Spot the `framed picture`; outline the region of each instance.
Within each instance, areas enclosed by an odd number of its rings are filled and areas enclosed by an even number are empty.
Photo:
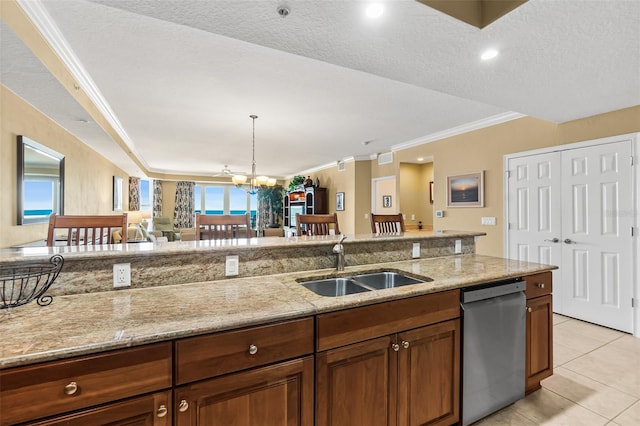
[[[447,207],[484,207],[484,171],[478,172],[451,176],[447,176]]]
[[[383,199],[382,206],[384,208],[391,208],[392,206],[392,196],[390,195],[383,195]]]
[[[434,202],[434,182],[432,181],[429,182],[430,198],[430,204],[433,204]]]
[[[117,176],[113,176],[113,211],[123,211],[123,179]]]
[[[337,192],[336,195],[336,211],[344,211],[344,192]]]

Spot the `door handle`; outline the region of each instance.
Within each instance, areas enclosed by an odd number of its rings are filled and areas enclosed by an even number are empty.
[[[558,238],[554,238],[552,239],[545,239],[544,241],[548,242],[557,243],[561,240]]]
[[[578,243],[574,241],[568,238],[564,240],[564,243],[567,244],[576,244]]]

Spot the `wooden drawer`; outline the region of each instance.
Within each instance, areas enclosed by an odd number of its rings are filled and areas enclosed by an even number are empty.
[[[30,426],[78,426],[101,425],[119,426],[128,425],[170,426],[172,418],[172,392],[169,390],[134,398],[97,407],[28,424]]]
[[[312,353],[313,349],[313,317],[292,321],[183,339],[176,341],[175,351],[176,375],[176,384],[183,384],[232,372],[263,365]],[[255,354],[250,352],[252,345],[256,350]]]
[[[0,371],[0,399],[1,425],[8,425],[74,410],[171,387],[171,343],[167,342],[134,348],[46,363]]]
[[[553,293],[552,292],[552,274],[551,270],[546,272],[527,276],[523,277],[527,284],[525,294],[526,292],[526,298],[529,299]]]
[[[317,352],[402,331],[460,317],[460,290],[452,290],[372,305],[323,314],[317,316]]]

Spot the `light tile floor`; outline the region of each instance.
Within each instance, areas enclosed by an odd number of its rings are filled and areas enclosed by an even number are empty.
[[[476,426],[506,425],[523,426],[541,425],[594,426],[599,425],[640,426],[640,339],[627,334],[581,321],[554,314],[554,375],[542,381],[542,388],[519,401],[477,423]]]

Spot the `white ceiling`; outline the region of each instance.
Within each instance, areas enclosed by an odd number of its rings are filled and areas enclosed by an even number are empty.
[[[67,47],[100,93],[140,161],[152,172],[213,175],[227,164],[233,171],[249,171],[251,159],[251,114],[256,114],[256,159],[259,173],[282,177],[347,158],[381,153],[429,139],[432,135],[515,112],[555,122],[562,122],[640,104],[640,0],[531,0],[481,31],[413,0],[384,1],[385,13],[376,21],[363,16],[367,1],[326,1],[78,0],[20,1],[28,9],[42,5],[47,27],[60,30],[55,43]],[[133,175],[137,168],[95,123],[78,123],[87,115],[3,23],[2,25],[2,82]],[[501,50],[494,61],[481,62],[478,55],[489,46]],[[291,12],[284,20],[276,13],[279,5],[286,5]]]

